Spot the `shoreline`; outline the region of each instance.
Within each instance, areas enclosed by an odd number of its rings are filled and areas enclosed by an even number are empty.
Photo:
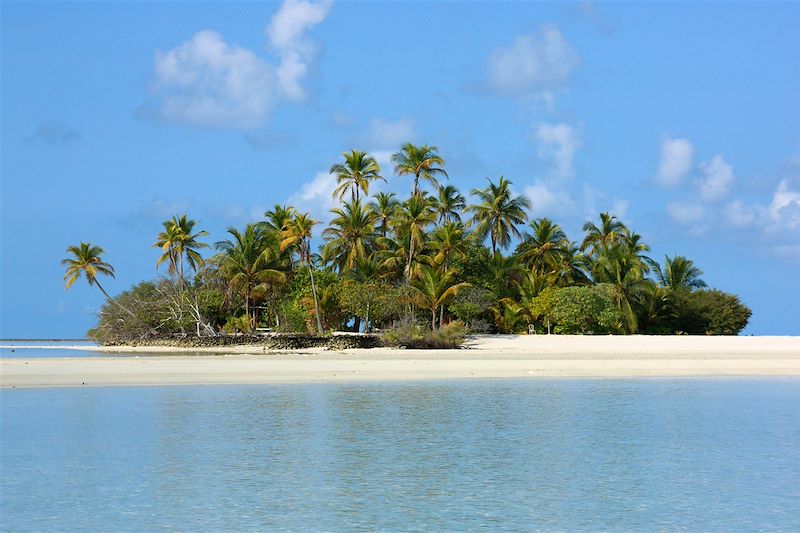
[[[456,379],[587,378],[740,377],[800,377],[800,337],[574,336],[487,336],[472,337],[465,350],[409,350],[388,348],[356,349],[333,351],[319,348],[285,351],[266,350],[258,345],[219,348],[123,347],[90,347],[94,352],[127,354],[123,357],[40,358],[0,358],[0,385],[3,389],[46,387],[298,383],[441,380]],[[87,350],[84,345],[66,349]]]

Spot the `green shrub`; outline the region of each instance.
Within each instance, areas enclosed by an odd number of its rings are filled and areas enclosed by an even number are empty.
[[[401,347],[412,349],[450,349],[461,348],[465,341],[467,329],[462,321],[453,321],[442,327],[432,330],[420,324],[412,322],[403,322],[396,325],[392,328],[383,332],[381,339],[384,346]]]

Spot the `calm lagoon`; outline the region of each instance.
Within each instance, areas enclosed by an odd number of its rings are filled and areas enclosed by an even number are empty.
[[[300,530],[464,530],[677,531],[800,530],[800,379],[552,380],[232,386],[198,386],[5,390],[0,392],[2,481],[0,529],[7,531]]]

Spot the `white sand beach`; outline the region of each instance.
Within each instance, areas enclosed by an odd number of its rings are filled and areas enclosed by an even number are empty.
[[[163,347],[92,347],[95,351],[131,354],[125,357],[3,359],[0,363],[0,384],[3,388],[199,384],[234,384],[504,378],[539,378],[584,377],[604,378],[655,377],[800,376],[800,337],[592,336],[487,336],[472,337],[466,349],[458,350],[408,350],[384,348],[335,351],[312,349],[288,352],[266,351],[261,346],[240,346],[227,348],[179,349]]]

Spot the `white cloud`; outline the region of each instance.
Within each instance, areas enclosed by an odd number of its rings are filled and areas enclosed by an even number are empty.
[[[315,46],[305,35],[308,30],[320,23],[326,18],[333,4],[332,0],[324,0],[318,3],[301,0],[285,0],[264,31],[270,45],[280,55],[280,63],[277,69],[279,85],[288,98],[298,101],[306,97],[305,91],[300,83],[308,70],[310,61],[314,56],[316,52]]]
[[[304,35],[306,30],[325,19],[331,5],[330,0],[326,0],[318,4],[295,0],[285,0],[267,27],[266,31],[270,44],[281,59],[277,65],[262,59],[251,50],[226,42],[219,33],[209,30],[200,31],[185,42],[166,52],[156,51],[154,63],[154,79],[151,90],[151,101],[148,107],[161,119],[193,126],[226,128],[252,130],[265,124],[275,106],[284,100],[300,101],[306,96],[301,83],[315,54],[314,46]]]
[[[680,224],[689,224],[701,221],[705,215],[705,210],[702,205],[694,203],[683,203],[673,202],[666,205],[667,212],[672,220]]]
[[[703,176],[696,182],[702,199],[707,202],[715,202],[720,200],[726,196],[735,180],[735,176],[732,168],[724,159],[722,155],[715,155],[711,160],[700,164],[700,170]]]
[[[756,219],[758,215],[758,209],[754,206],[747,205],[742,200],[736,200],[727,205],[725,212],[727,221],[735,227],[742,228],[751,225]]]
[[[552,160],[555,164],[557,176],[563,179],[571,179],[574,175],[574,167],[573,163],[576,150],[581,146],[581,142],[573,127],[565,123],[551,124],[542,123],[536,126],[535,137],[539,144],[538,151],[539,157]]]
[[[789,187],[788,181],[784,179],[780,183],[767,210],[772,221],[777,223],[781,226],[793,229],[800,228],[800,191],[792,190]]]
[[[333,195],[337,185],[336,176],[325,171],[316,173],[313,179],[301,185],[298,192],[289,197],[288,203],[293,206],[300,212],[310,212],[315,219],[322,222],[327,222],[331,217],[330,210],[338,204],[338,199]]]
[[[575,209],[575,202],[568,192],[552,188],[540,180],[536,180],[532,185],[525,187],[524,194],[532,201],[532,211],[538,216],[563,217],[572,214]]]
[[[413,141],[416,135],[414,119],[404,118],[393,121],[381,118],[371,120],[365,132],[362,136],[361,142],[366,145],[383,149],[387,148],[398,149],[401,144]]]
[[[157,51],[155,58],[155,81],[153,89],[160,117],[167,120],[197,126],[229,127],[240,129],[252,129],[262,124],[270,114],[278,97],[275,85],[275,69],[264,62],[249,50],[226,43],[218,33],[211,31],[200,31],[188,41],[165,53]]]
[[[658,173],[656,176],[656,182],[662,186],[667,187],[674,187],[680,184],[690,172],[692,168],[694,149],[693,144],[687,139],[677,139],[667,138],[662,141],[660,160]]]
[[[522,96],[553,91],[566,86],[572,73],[580,65],[580,59],[577,53],[563,36],[555,24],[543,25],[538,33],[516,37],[512,45],[506,48],[500,47],[491,52],[487,64],[489,86],[496,93],[507,96]]]

